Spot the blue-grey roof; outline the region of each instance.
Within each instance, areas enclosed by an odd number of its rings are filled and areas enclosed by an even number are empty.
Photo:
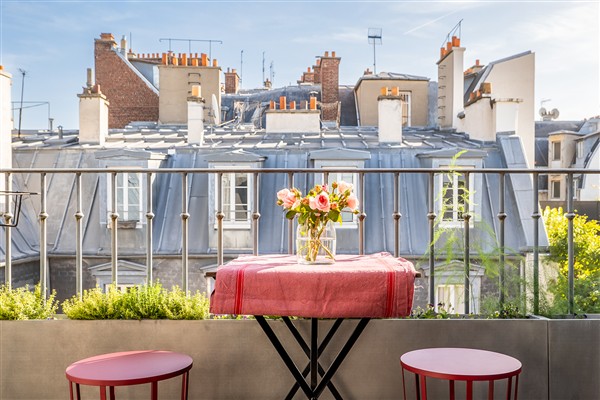
[[[30,137],[14,143],[15,167],[43,168],[47,167],[68,168],[100,167],[103,156],[127,148],[127,154],[150,152],[164,155],[161,168],[209,167],[209,162],[225,152],[250,155],[254,160],[262,159],[264,168],[305,168],[313,166],[311,153],[322,151],[357,151],[366,168],[420,168],[429,166],[432,152],[443,158],[450,157],[461,149],[468,150],[472,157],[480,158],[483,168],[522,167],[526,165],[518,137],[510,136],[500,138],[497,143],[476,141],[461,133],[413,128],[405,129],[402,144],[379,144],[376,127],[347,127],[325,130],[318,134],[269,134],[250,125],[222,127],[205,133],[205,146],[191,146],[186,143],[186,127],[139,123],[120,130],[112,130],[105,146],[82,145],[66,136],[58,143],[47,145],[54,137]],[[407,174],[401,177],[401,254],[417,257],[426,253],[428,244],[427,175]],[[181,251],[181,180],[179,175],[158,174],[154,184],[154,249],[157,254],[173,254]],[[391,174],[366,176],[366,203],[362,206],[366,213],[366,252],[393,251],[393,178]],[[48,183],[48,233],[49,251],[60,254],[74,254],[75,217],[75,186],[74,175],[50,175]],[[260,253],[287,251],[287,224],[281,209],[275,205],[275,193],[287,185],[285,174],[264,174],[261,178],[260,206]],[[516,250],[533,244],[531,236],[531,186],[524,175],[508,178],[506,238],[507,248]],[[190,254],[214,253],[209,240],[214,212],[209,197],[209,177],[205,174],[195,174],[189,178]],[[84,254],[110,255],[110,232],[101,222],[101,178],[85,175],[84,180]],[[37,254],[39,198],[32,198],[25,203],[23,223],[15,231],[15,258]],[[481,177],[481,219],[498,233],[498,178],[495,174]],[[138,230],[120,230],[119,253],[126,255],[145,255],[144,234]],[[338,248],[341,253],[356,252],[357,231],[352,229],[338,229]],[[484,248],[491,249],[495,242],[488,234],[488,229],[477,225],[471,237],[481,239]],[[17,176],[17,188],[24,190],[37,188],[38,176]],[[294,182],[304,192],[315,183],[300,173]],[[55,207],[66,203],[67,207]]]

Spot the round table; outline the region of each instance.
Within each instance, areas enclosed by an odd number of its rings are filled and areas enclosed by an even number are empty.
[[[450,399],[454,400],[454,381],[466,381],[466,399],[471,400],[473,396],[473,381],[488,381],[488,399],[494,399],[494,381],[503,379],[507,379],[507,387],[506,398],[510,399],[513,377],[515,378],[514,393],[514,399],[517,400],[518,378],[522,368],[521,362],[514,358],[503,354],[489,351],[465,348],[428,348],[408,352],[401,356],[402,373],[404,397],[406,400],[406,389],[404,377],[404,369],[414,373],[417,399],[427,400],[426,377],[448,380]]]
[[[115,400],[114,386],[126,386],[151,383],[151,399],[156,400],[158,395],[158,382],[182,375],[182,387],[181,398],[187,400],[189,380],[189,372],[193,364],[192,358],[184,354],[167,351],[127,351],[100,355],[84,359],[71,364],[66,370],[66,376],[69,381],[70,397],[73,400],[73,382],[76,387],[76,399],[80,399],[80,385],[100,386],[100,396],[101,400],[106,400],[106,387],[109,387],[110,399]]]

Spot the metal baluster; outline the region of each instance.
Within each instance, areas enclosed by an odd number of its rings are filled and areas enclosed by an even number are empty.
[[[568,220],[568,290],[568,314],[574,314],[574,218],[575,216],[573,208],[573,173],[567,173],[567,212],[566,217]]]
[[[146,178],[147,178],[146,187],[146,217],[147,221],[146,230],[146,256],[147,278],[147,284],[153,284],[153,219],[156,215],[152,212],[153,210],[153,202],[152,177],[152,173],[147,173]]]
[[[470,200],[470,176],[469,172],[464,172],[465,180],[465,187],[462,193],[464,208],[463,214],[464,226],[464,275],[465,273],[464,282],[464,298],[465,314],[470,314],[470,297],[471,293],[470,278],[470,221],[471,215],[469,214],[470,210],[469,204]]]
[[[10,206],[10,202],[11,196],[7,194],[5,204],[5,211],[4,216],[6,227],[4,228],[5,236],[5,284],[9,291],[12,287],[12,228],[9,226],[11,225],[13,216],[11,212]],[[12,179],[10,173],[5,173],[5,187],[7,192],[12,191]]]
[[[118,243],[117,232],[118,218],[119,216],[117,212],[117,200],[116,181],[117,173],[112,171],[111,176],[111,211],[110,215],[111,221],[111,260],[112,282],[116,287],[118,284],[118,248],[117,250]]]
[[[76,292],[79,299],[82,299],[83,290],[82,277],[83,260],[82,251],[83,244],[82,229],[83,220],[84,215],[82,211],[82,175],[78,172],[76,175],[76,195],[77,209],[75,214],[76,224]]]
[[[434,211],[434,185],[435,173],[429,173],[428,208],[428,212],[427,216],[429,221],[429,288],[429,303],[435,307],[435,278],[434,274],[435,258],[434,229],[436,215]]]
[[[397,172],[394,173],[393,188],[393,195],[394,209],[393,213],[394,225],[394,257],[399,257],[400,249],[400,227],[399,223],[400,221],[401,215],[399,211],[399,196],[400,174]]]
[[[359,204],[362,211],[358,214],[359,224],[359,255],[364,255],[364,219],[366,218],[364,198],[365,196],[365,176],[364,172],[359,172]]]
[[[505,301],[505,292],[506,288],[505,277],[505,220],[507,216],[505,212],[505,173],[499,173],[499,210],[497,216],[499,223],[499,252],[500,250],[499,259],[499,280],[500,280],[499,284],[500,288],[499,301],[500,305],[503,305]]]
[[[534,314],[539,314],[539,219],[541,215],[539,211],[538,196],[539,189],[538,184],[539,176],[537,172],[533,172],[533,177],[533,209],[534,211],[532,215],[534,225],[533,228],[533,238],[534,242],[533,255],[533,304]]]
[[[40,182],[40,211],[39,215],[40,221],[40,281],[42,293],[42,297],[45,303],[47,296],[48,278],[47,275],[48,271],[47,260],[47,219],[48,215],[46,211],[47,203],[47,186],[46,173],[41,173]]]
[[[253,244],[253,255],[258,255],[259,253],[258,245],[259,245],[259,223],[260,214],[258,209],[259,195],[259,187],[258,183],[259,175],[255,172],[253,175],[253,203],[252,222]]]
[[[182,211],[180,215],[182,222],[182,290],[188,295],[188,281],[189,277],[188,254],[188,220],[190,215],[188,212],[188,177],[187,173],[182,173]]]
[[[217,262],[218,266],[223,265],[223,221],[224,215],[223,210],[222,183],[223,173],[218,171],[217,176],[217,211],[216,215],[217,221]]]
[[[289,218],[288,223],[288,254],[291,255],[293,254],[293,234],[294,220]],[[294,176],[293,172],[288,172],[288,184],[290,188],[294,188]]]

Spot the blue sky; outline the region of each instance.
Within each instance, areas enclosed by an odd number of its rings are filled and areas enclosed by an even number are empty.
[[[239,68],[243,49],[243,88],[259,87],[262,80],[262,55],[265,51],[265,75],[269,75],[269,64],[273,62],[275,74],[274,86],[294,84],[306,68],[314,64],[316,56],[332,50],[342,58],[340,68],[340,84],[355,84],[365,69],[373,65],[373,48],[367,42],[367,28],[382,28],[383,44],[377,47],[377,70],[420,75],[436,80],[439,49],[449,31],[462,19],[462,44],[465,48],[465,70],[479,58],[483,64],[528,50],[536,53],[536,105],[546,98],[545,108],[559,108],[560,119],[577,120],[600,114],[600,64],[599,1],[270,1],[20,1],[0,0],[0,63],[13,77],[12,101],[20,101],[22,78],[19,69],[26,70],[24,101],[49,102],[49,106],[23,109],[23,129],[44,129],[48,127],[48,107],[55,126],[61,125],[68,129],[78,127],[78,95],[86,82],[86,68],[93,67],[93,43],[102,31],[113,33],[118,42],[123,34],[131,38],[131,46],[138,54],[168,51],[168,43],[158,41],[163,38],[217,39],[224,44],[212,44],[212,54],[223,68]],[[188,52],[188,42],[172,42],[174,52]],[[208,43],[192,43],[192,52],[209,52]]]

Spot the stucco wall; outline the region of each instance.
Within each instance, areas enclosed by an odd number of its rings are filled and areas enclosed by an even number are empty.
[[[251,320],[212,320],[200,321],[0,321],[0,398],[7,400],[43,399],[48,400],[68,398],[68,386],[64,371],[70,363],[89,356],[116,351],[154,349],[177,351],[190,355],[195,360],[190,375],[190,399],[279,399],[284,397],[294,382],[290,374],[255,321]],[[399,357],[406,352],[424,347],[469,347],[501,352],[517,358],[523,363],[523,370],[519,382],[519,398],[560,400],[568,398],[587,400],[597,399],[600,388],[598,377],[600,370],[600,354],[595,343],[600,334],[600,320],[549,321],[545,320],[374,320],[369,324],[341,367],[333,381],[343,398],[374,400],[397,399],[402,397],[402,383]],[[271,325],[278,335],[282,335],[294,361],[303,367],[307,361],[299,347],[293,343],[282,321],[270,321]],[[330,362],[357,321],[346,321],[321,358],[323,364]],[[146,385],[116,389],[117,398],[147,399],[151,389]],[[159,383],[159,398],[176,399],[179,393],[180,379]],[[428,380],[429,398],[447,397],[447,383]],[[98,398],[98,388],[82,387],[83,398]],[[475,398],[486,398],[487,388],[485,384],[475,384]],[[294,321],[303,335],[308,335],[309,325],[308,321]],[[324,332],[332,321],[322,321],[319,332]],[[457,397],[463,395],[464,384],[457,384]],[[502,394],[503,384],[497,383],[496,392]],[[323,399],[332,399],[330,393],[326,390]],[[407,382],[415,382],[407,373]]]
[[[411,81],[392,79],[364,79],[356,89],[356,96],[359,116],[360,126],[378,126],[378,103],[377,99],[381,92],[381,88],[386,87],[399,87],[400,92],[407,91],[411,91],[411,126],[428,126],[428,81]]]

